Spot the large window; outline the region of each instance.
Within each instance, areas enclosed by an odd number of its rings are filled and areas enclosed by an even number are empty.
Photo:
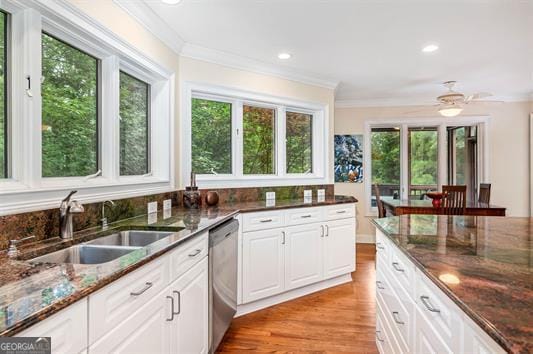
[[[279,185],[299,183],[327,183],[326,170],[328,158],[327,147],[326,110],[324,105],[310,104],[235,90],[190,83],[185,83],[184,87],[186,104],[190,104],[190,119],[185,122],[184,132],[190,132],[190,136],[184,136],[185,143],[183,160],[191,160],[190,170],[187,164],[183,170],[183,178],[187,178],[190,171],[197,173],[200,186],[207,187],[236,186],[249,186],[264,183],[271,185]]]
[[[0,11],[0,178],[8,178],[8,160],[7,137],[7,114],[8,110],[7,93],[7,79],[6,75],[7,63],[7,15],[3,12]]]
[[[58,6],[56,2],[1,0],[0,8],[0,215],[57,207],[57,202],[72,190],[79,190],[78,199],[101,200],[164,192],[175,189],[173,174],[173,129],[174,111],[172,101],[174,96],[173,73],[123,42],[111,31],[104,28],[100,24],[68,7]],[[10,45],[9,38],[16,38],[16,45]]]
[[[287,111],[286,114],[286,143],[287,173],[313,173],[313,116],[310,114]]]
[[[121,71],[120,74],[120,175],[143,175],[149,173],[149,112],[150,88],[148,84],[132,76]]]
[[[43,32],[42,40],[42,177],[58,177],[83,176],[95,173],[98,169],[98,60],[91,56]]]
[[[436,128],[415,127],[409,129],[408,140],[409,138],[409,195],[410,199],[424,199],[427,192],[432,191],[437,189],[438,179],[438,133]]]
[[[399,199],[400,193],[401,164],[400,163],[400,128],[373,128],[371,132],[371,172],[372,184],[378,184],[381,198],[386,198]],[[375,190],[373,187],[371,191],[372,201],[372,207],[376,207]]]
[[[230,103],[211,100],[194,98],[192,101],[192,171],[198,174],[232,174],[232,104]]]
[[[256,107],[244,104],[243,109],[243,174],[275,174],[275,110],[270,108]]]

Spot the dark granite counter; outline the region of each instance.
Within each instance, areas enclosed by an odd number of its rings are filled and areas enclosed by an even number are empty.
[[[17,260],[9,259],[4,251],[0,255],[0,336],[11,336],[50,316],[65,307],[79,300],[150,261],[166,253],[185,241],[224,222],[239,212],[248,212],[357,202],[354,197],[333,196],[319,202],[314,200],[310,203],[304,203],[303,199],[293,200],[278,200],[273,206],[264,201],[239,203],[226,203],[218,207],[198,210],[188,210],[181,208],[175,208],[149,216],[145,215],[112,223],[108,229],[103,231],[99,228],[88,229],[76,233],[74,239],[65,241],[55,238],[20,247],[21,255]],[[120,231],[129,229],[140,230],[156,230],[174,232],[171,236],[107,263],[96,265],[68,264],[33,264],[26,261],[37,256]]]
[[[433,215],[403,215],[398,217],[393,217],[371,220],[375,225],[386,235],[441,289],[467,314],[497,342],[510,353],[533,353],[533,347],[533,218],[455,216]],[[443,274],[455,275],[453,283],[448,283],[438,278]]]

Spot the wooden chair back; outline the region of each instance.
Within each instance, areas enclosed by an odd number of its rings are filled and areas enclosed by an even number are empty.
[[[374,184],[374,188],[377,205],[378,212],[378,216],[379,218],[383,218],[386,217],[386,210],[382,201],[381,198],[378,184]]]
[[[444,214],[449,215],[464,215],[466,208],[466,192],[467,188],[466,185],[443,185],[443,195],[444,193],[442,208]]]
[[[479,189],[479,193],[478,202],[481,203],[489,204],[490,202],[491,184],[489,183],[480,183]]]

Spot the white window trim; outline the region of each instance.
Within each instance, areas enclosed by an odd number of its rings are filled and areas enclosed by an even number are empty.
[[[490,183],[489,168],[489,134],[490,116],[466,116],[453,118],[437,117],[382,120],[384,119],[371,119],[365,122],[364,133],[364,149],[363,151],[366,176],[364,180],[366,201],[366,216],[377,216],[377,208],[371,206],[372,179],[371,138],[371,129],[382,127],[400,127],[400,137],[402,146],[407,146],[408,140],[408,129],[411,127],[437,127],[438,135],[438,188],[441,189],[443,185],[447,184],[448,171],[447,156],[447,127],[459,126],[478,125],[479,129],[478,134],[478,147],[479,151],[478,168],[479,181],[482,183]],[[408,188],[408,163],[407,148],[400,149],[401,176],[400,177],[400,199],[405,199]]]
[[[190,176],[192,159],[191,152],[191,101],[193,97],[213,99],[233,103],[232,119],[233,129],[239,129],[239,134],[233,132],[232,137],[237,135],[237,139],[232,139],[232,170],[233,174],[215,175],[197,175],[197,181],[200,188],[242,187],[259,186],[279,186],[299,184],[305,185],[329,183],[326,172],[329,165],[329,155],[328,151],[329,141],[329,108],[327,104],[302,101],[220,86],[186,81],[182,81],[181,85],[182,89],[181,100],[181,147],[181,186],[188,185]],[[242,175],[242,104],[248,104],[276,109],[276,173],[271,175]],[[313,172],[309,174],[285,174],[285,110],[313,114]]]
[[[11,148],[9,152],[11,164],[11,178],[0,181],[0,215],[57,207],[60,200],[72,189],[78,189],[77,199],[82,202],[93,202],[116,198],[124,198],[175,190],[174,165],[174,90],[175,74],[150,59],[102,25],[65,0],[29,0],[25,1],[3,0],[1,8],[11,14],[11,52],[10,62],[12,74],[10,93],[11,116],[20,117],[10,123]],[[37,78],[41,76],[41,31],[47,32],[101,60],[101,114],[99,142],[101,175],[93,178],[79,177],[41,178],[41,93]],[[119,176],[119,69],[124,71],[150,84],[151,101],[150,124],[150,173],[142,176]],[[32,77],[32,98],[19,92],[25,92],[27,75]]]

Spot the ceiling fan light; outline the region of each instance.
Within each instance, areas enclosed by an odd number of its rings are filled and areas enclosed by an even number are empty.
[[[463,108],[459,106],[455,105],[450,105],[440,108],[438,111],[442,116],[447,117],[454,117],[460,114],[463,110]]]

